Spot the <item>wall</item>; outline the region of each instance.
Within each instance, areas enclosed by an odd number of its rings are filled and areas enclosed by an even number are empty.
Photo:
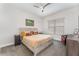
[[[9,4],[0,4],[0,47],[3,47],[9,45],[14,44],[14,36],[17,32],[18,34],[18,28],[22,27],[26,27],[25,24],[25,19],[27,18],[35,20],[35,26],[33,27],[37,27],[39,31],[42,31],[42,26],[41,28],[42,22],[41,18],[38,17],[34,15],[27,12],[23,11],[19,9],[17,9]]]
[[[5,45],[13,44],[14,39],[13,38],[14,33],[15,35],[16,29],[16,22],[13,17],[14,17],[10,12],[9,7],[4,4],[0,4],[0,47],[7,46]]]
[[[43,23],[44,21],[44,32],[48,32],[48,22],[47,24],[48,20],[53,20],[57,19],[64,18],[64,23],[65,21],[64,26],[65,26],[64,31],[65,34],[72,34],[75,28],[78,28],[78,8],[76,7],[72,8],[66,10],[60,11],[54,14],[50,15],[46,17],[45,16]]]
[[[16,17],[15,17],[17,21],[17,28],[24,27],[26,27],[25,23],[25,19],[30,19],[34,20],[34,26],[30,26],[30,27],[34,27],[38,28],[38,31],[41,32],[42,30],[42,19],[39,17],[35,15],[29,13],[25,11],[19,9],[19,11],[16,7],[15,11],[13,10],[15,12],[13,12]],[[29,27],[28,25],[27,27]]]

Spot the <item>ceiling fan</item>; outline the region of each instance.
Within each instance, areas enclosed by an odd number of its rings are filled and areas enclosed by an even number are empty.
[[[39,4],[41,5],[32,5],[35,7],[41,9],[42,12],[44,12],[44,10],[47,6],[51,4],[52,3],[45,3],[47,4],[41,3]]]

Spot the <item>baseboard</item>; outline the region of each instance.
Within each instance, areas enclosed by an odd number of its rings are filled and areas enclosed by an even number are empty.
[[[6,47],[7,46],[14,45],[14,43],[10,43],[0,46],[0,48]]]

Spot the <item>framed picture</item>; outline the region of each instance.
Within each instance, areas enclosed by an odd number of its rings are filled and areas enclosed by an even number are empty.
[[[25,20],[26,26],[34,26],[34,20],[27,19]]]

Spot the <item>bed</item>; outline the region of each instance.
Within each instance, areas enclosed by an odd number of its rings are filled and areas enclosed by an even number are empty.
[[[27,36],[23,36],[22,38],[22,42],[28,49],[29,47],[29,51],[30,50],[34,53],[34,57],[35,56],[40,52],[46,48],[53,43],[52,40],[51,36],[50,35],[42,34],[37,34],[35,35]],[[38,31],[37,28],[22,28],[21,27],[20,32],[26,31],[24,32],[31,31]]]

